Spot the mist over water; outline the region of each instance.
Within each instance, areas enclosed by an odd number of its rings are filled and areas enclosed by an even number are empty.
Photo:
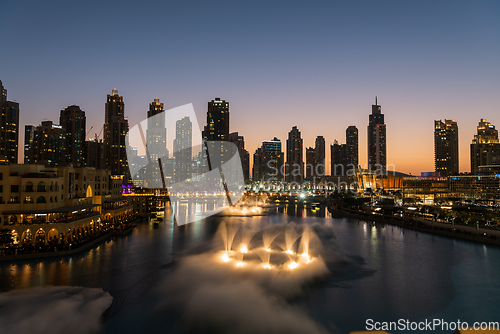
[[[157,306],[158,312],[178,312],[183,331],[192,332],[207,331],[217,333],[327,333],[326,329],[310,317],[296,305],[292,306],[288,301],[292,299],[300,298],[315,281],[320,283],[332,274],[330,269],[341,263],[347,264],[353,261],[336,246],[332,227],[317,224],[309,225],[284,224],[274,225],[258,230],[251,225],[221,223],[210,250],[198,254],[185,256],[179,259],[178,264],[167,280],[163,282],[158,290],[158,295],[163,296]]]
[[[0,291],[11,291],[38,286],[77,286],[103,289],[113,297],[113,303],[103,318],[87,312],[85,317],[73,318],[73,329],[97,323],[104,333],[114,334],[137,333],[179,333],[206,332],[217,333],[245,331],[244,325],[256,332],[323,332],[344,334],[363,329],[368,318],[378,321],[396,321],[401,318],[417,321],[427,318],[442,318],[448,321],[491,321],[497,319],[500,285],[495,278],[500,276],[500,248],[422,233],[384,224],[333,217],[325,209],[278,208],[275,215],[244,217],[215,217],[180,226],[164,222],[156,229],[151,222],[142,222],[129,236],[113,238],[86,252],[63,258],[0,263]],[[320,270],[309,270],[311,277],[299,272],[305,262],[298,257],[298,265],[286,280],[286,271],[267,271],[262,267],[268,258],[272,267],[289,263],[291,257],[300,255],[302,238],[298,237],[292,247],[293,255],[286,253],[287,243],[281,225],[295,226],[295,231],[302,235],[304,226],[310,227],[310,256],[315,259],[309,264],[321,264],[316,259],[322,260],[328,271],[323,277]],[[222,262],[221,256],[225,251],[225,243],[219,229],[224,221],[228,231],[235,230],[228,263]],[[69,309],[52,309],[53,316],[64,320]],[[271,254],[257,251],[265,246],[273,249]],[[241,246],[246,239],[248,252],[241,254]],[[47,332],[55,333],[54,322]],[[243,267],[235,267],[239,261],[246,262]],[[288,240],[296,238],[291,230]],[[308,327],[296,324],[296,318]],[[322,251],[316,254],[315,245]],[[46,311],[45,303],[39,310]],[[176,284],[168,285],[177,278]]]
[[[100,332],[103,312],[110,307],[112,300],[111,295],[101,289],[63,286],[50,286],[46,287],[39,287],[23,290],[16,290],[0,294],[0,333],[11,334],[44,334],[48,333],[57,334],[87,334]]]

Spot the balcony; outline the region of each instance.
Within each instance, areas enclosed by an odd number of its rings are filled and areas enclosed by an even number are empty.
[[[87,218],[96,217],[100,217],[100,213],[96,211],[91,211],[93,212],[83,213],[78,215],[74,215],[70,217],[66,217],[57,219],[46,220],[42,219],[24,220],[21,222],[17,222],[17,221],[6,223],[6,225],[27,225],[50,224],[59,224],[70,223],[79,220]]]

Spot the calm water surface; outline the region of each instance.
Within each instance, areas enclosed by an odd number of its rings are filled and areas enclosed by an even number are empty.
[[[155,230],[150,221],[144,221],[128,236],[114,238],[85,253],[61,259],[51,259],[0,264],[0,287],[2,291],[49,285],[67,285],[103,288],[114,296],[114,303],[104,322],[104,333],[128,333],[148,331],[152,333],[177,332],[176,321],[172,316],[154,312],[159,298],[169,298],[155,294],[155,287],[167,277],[172,269],[172,260],[177,254],[202,248],[212,239],[220,222],[226,220],[245,221],[263,226],[284,222],[333,224],[338,246],[358,264],[355,269],[335,271],[329,279],[310,288],[305,296],[292,302],[332,332],[347,333],[354,330],[364,330],[367,318],[377,321],[396,321],[401,318],[415,321],[437,318],[449,321],[500,321],[500,248],[426,234],[388,225],[331,216],[325,209],[309,210],[279,208],[277,215],[248,218],[213,218],[178,227],[168,222],[163,223]]]

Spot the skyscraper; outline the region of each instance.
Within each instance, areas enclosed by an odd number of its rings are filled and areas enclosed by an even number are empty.
[[[500,165],[500,144],[498,136],[498,132],[492,124],[484,119],[481,119],[477,128],[477,133],[474,137],[470,146],[471,164],[471,174],[478,174],[479,168],[481,166]]]
[[[180,182],[185,180],[191,177],[192,144],[192,124],[188,116],[176,121],[176,136],[173,147],[174,151],[175,166],[174,177],[175,182]]]
[[[215,98],[215,100],[208,102],[207,122],[207,139],[210,141],[229,141],[229,103],[219,98]]]
[[[283,153],[281,150],[281,141],[275,137],[271,140],[262,142],[260,166],[261,178],[265,181],[282,181],[283,177],[281,173],[281,168],[283,164]]]
[[[72,105],[60,111],[60,124],[66,132],[66,155],[67,153],[66,161],[76,167],[85,167],[86,151],[86,119],[85,112],[81,110],[79,106]]]
[[[305,179],[309,181],[315,182],[319,182],[325,175],[325,140],[323,136],[318,136],[315,141],[315,147],[306,148],[306,158]]]
[[[331,175],[335,175],[339,176],[344,175],[352,175],[354,174],[352,170],[358,167],[358,129],[354,126],[349,126],[346,130],[346,144],[339,144],[337,140],[335,140],[333,145],[330,146],[331,152]]]
[[[239,136],[237,131],[229,134],[229,141],[235,144],[238,148],[239,153],[243,171],[244,178],[245,182],[249,180],[249,169],[250,163],[249,152],[245,149],[244,138],[243,136]]]
[[[153,102],[149,104],[149,109],[147,113],[147,122],[146,139],[148,152],[151,161],[147,168],[148,177],[155,185],[162,185],[161,172],[159,166],[158,159],[161,158],[165,164],[167,158],[166,137],[166,130],[164,112],[164,104],[159,102],[159,98],[155,98]]]
[[[347,175],[346,157],[347,151],[347,144],[339,144],[337,140],[334,140],[334,143],[330,146],[331,154],[331,176],[342,176]]]
[[[31,125],[25,125],[24,147],[24,164],[29,164],[33,162],[29,160],[32,158],[32,157],[30,153],[30,148],[32,144],[34,137],[35,126]]]
[[[32,142],[29,151],[29,163],[38,164],[44,164],[50,166],[59,166],[67,164],[67,160],[66,133],[63,127],[55,124],[51,121],[43,121],[40,125],[35,128]]]
[[[358,150],[358,130],[356,126],[349,126],[346,130],[346,161],[345,161],[347,165],[352,165],[355,169],[359,165]]]
[[[286,166],[286,177],[288,182],[302,183],[304,178],[303,148],[303,142],[300,131],[298,129],[295,125],[288,134],[286,159],[287,157]]]
[[[306,161],[305,176],[305,180],[312,181],[314,177],[315,173],[314,171],[316,166],[316,158],[315,149],[311,147],[306,147],[305,152],[306,150]]]
[[[325,176],[326,169],[325,160],[325,140],[323,136],[317,136],[315,142],[315,162],[314,175],[317,179],[317,181],[318,181]]]
[[[229,141],[229,103],[219,98],[216,98],[208,103],[207,120],[207,124],[204,136],[206,135],[207,141],[215,141],[214,146],[215,151],[221,156],[215,159],[222,164],[231,158],[226,150],[228,148],[222,143],[216,143],[219,141]]]
[[[6,162],[14,164],[18,162],[19,120],[19,105],[17,102],[7,101],[7,91],[3,86],[2,82],[0,80],[0,162]]]
[[[435,120],[434,137],[435,167],[435,171],[440,173],[443,176],[458,175],[459,171],[459,155],[458,132],[458,127],[456,122],[452,120],[446,120],[443,122],[440,120]]]
[[[85,162],[87,167],[93,167],[99,169],[103,169],[103,143],[102,138],[100,141],[97,137],[86,141],[86,157]]]
[[[112,94],[107,96],[107,101],[105,105],[104,142],[103,147],[104,167],[111,170],[112,175],[124,175],[126,180],[130,180],[126,149],[125,137],[128,131],[128,122],[124,117],[124,106],[123,97],[119,95],[117,90],[113,89]]]
[[[262,177],[261,168],[262,164],[261,160],[262,156],[262,147],[258,147],[260,148],[257,148],[253,156],[252,178],[252,181],[262,181]]]
[[[372,113],[369,117],[368,134],[368,168],[372,170],[386,170],[386,126],[384,122],[384,116],[381,112],[381,106],[377,102],[377,97],[376,102],[372,107]]]

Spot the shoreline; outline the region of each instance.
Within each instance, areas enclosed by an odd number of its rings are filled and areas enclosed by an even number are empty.
[[[96,245],[113,237],[118,237],[125,236],[132,232],[135,227],[136,227],[135,223],[137,223],[139,219],[136,219],[130,223],[131,225],[129,229],[121,230],[112,230],[85,244],[73,249],[58,251],[35,253],[24,254],[10,255],[0,255],[0,262],[17,261],[39,259],[51,258],[60,257],[60,258],[71,255],[86,251]]]
[[[360,219],[368,222],[375,221],[405,228],[435,235],[443,236],[454,239],[458,239],[493,245],[500,246],[500,231],[481,228],[477,229],[473,227],[459,225],[455,225],[433,222],[416,219],[412,219],[404,220],[385,217],[378,215],[371,215],[358,212],[353,212],[334,208],[333,206],[329,206],[328,209],[331,213],[347,217]]]

